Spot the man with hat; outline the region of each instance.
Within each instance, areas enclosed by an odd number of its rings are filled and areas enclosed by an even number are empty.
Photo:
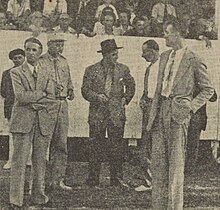
[[[59,18],[59,25],[53,28],[53,30],[57,33],[61,33],[76,34],[76,31],[71,27],[70,26],[71,21],[72,23],[72,18],[66,13],[62,13]]]
[[[12,108],[14,104],[14,99],[15,99],[10,72],[12,68],[9,69],[3,72],[2,76],[1,85],[1,95],[4,99],[4,117],[10,122],[12,110]],[[9,52],[9,59],[12,60],[13,64],[14,64],[13,68],[18,66],[22,65],[25,60],[25,52],[21,49],[15,49]],[[12,138],[13,137],[9,136],[9,158],[7,162],[3,167],[3,169],[10,169],[11,167],[11,163],[13,151],[14,150]]]
[[[99,62],[86,68],[83,81],[82,87],[81,89],[83,97],[90,102],[89,115],[89,134],[90,138],[89,175],[86,184],[97,188],[99,184],[99,178],[101,166],[101,157],[106,154],[110,163],[110,186],[118,186],[123,176],[123,172],[122,167],[125,150],[123,138],[125,122],[126,121],[125,112],[125,106],[129,104],[135,93],[135,82],[133,78],[130,74],[129,68],[123,64],[117,62],[118,56],[118,50],[123,47],[117,47],[116,43],[114,39],[109,39],[101,42],[101,49],[97,53],[102,53],[103,59]],[[106,130],[107,130],[108,138],[106,142],[105,139]],[[105,148],[107,152],[103,152]]]
[[[67,160],[67,137],[69,124],[68,107],[67,99],[72,100],[74,99],[73,86],[71,77],[70,73],[70,69],[68,64],[66,58],[61,55],[63,51],[65,38],[63,38],[63,34],[59,33],[52,33],[48,35],[48,39],[47,43],[48,49],[47,53],[41,56],[39,63],[50,72],[52,76],[52,79],[55,83],[55,89],[56,99],[59,103],[59,110],[58,115],[56,121],[56,126],[53,133],[53,136],[50,147],[50,157],[52,167],[51,174],[51,180],[50,185],[51,189],[73,190],[72,188],[64,184],[64,178],[66,170]]]

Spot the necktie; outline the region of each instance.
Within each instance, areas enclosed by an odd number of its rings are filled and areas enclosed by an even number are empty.
[[[33,71],[33,77],[36,85],[37,79],[37,69],[35,65]]]
[[[56,83],[59,83],[60,82],[60,78],[58,70],[58,63],[57,65],[58,60],[57,59],[53,59],[54,66],[55,74],[55,79]]]
[[[172,84],[171,83],[173,77],[173,73],[174,69],[173,70],[174,61],[176,53],[176,51],[172,52],[172,53],[170,57],[170,63],[168,68],[169,72],[166,78],[163,79],[167,82],[166,86],[163,91],[163,95],[164,95],[168,96],[169,94],[170,89]]]
[[[113,71],[110,69],[108,69],[106,80],[105,87],[105,93],[108,98],[110,95],[111,89],[113,78]]]
[[[167,6],[169,5],[165,4],[164,11],[163,23],[164,21],[165,23],[168,19],[168,13]]]

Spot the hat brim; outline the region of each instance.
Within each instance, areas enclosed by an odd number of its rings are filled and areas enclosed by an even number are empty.
[[[111,50],[111,52],[117,49],[122,49],[124,47],[118,47],[113,50]],[[102,50],[98,50],[97,53],[102,53],[103,51]]]

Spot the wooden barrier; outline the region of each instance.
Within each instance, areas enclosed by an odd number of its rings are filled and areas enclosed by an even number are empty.
[[[69,111],[70,121],[69,136],[74,137],[88,137],[88,125],[87,121],[88,115],[88,107],[89,103],[82,98],[81,91],[82,80],[85,68],[99,61],[102,56],[95,51],[100,50],[100,42],[108,38],[112,38],[112,36],[98,36],[91,38],[81,36],[78,38],[72,35],[66,35],[67,40],[63,54],[67,59],[71,69],[71,74],[74,84],[76,97],[74,101],[69,103]],[[123,50],[119,50],[119,61],[125,64],[129,67],[136,82],[136,93],[133,99],[127,108],[127,119],[125,133],[125,138],[140,138],[141,134],[141,111],[139,107],[139,100],[142,94],[144,75],[147,64],[141,56],[141,45],[147,40],[153,38],[123,37],[115,37],[118,46],[123,46]],[[212,41],[213,48],[209,49],[205,49],[205,43],[197,40],[186,40],[186,44],[203,59],[206,64],[217,93],[220,93],[219,73],[220,71],[220,43],[217,41]],[[8,58],[9,51],[16,48],[23,48],[23,44],[25,39],[32,35],[28,32],[0,31],[0,54],[1,62],[0,77],[2,72],[12,66],[11,62]],[[203,134],[202,138],[207,139],[216,140],[220,139],[220,135],[219,114],[220,110],[218,101],[213,103],[208,103],[207,109],[208,113],[208,122],[207,129]],[[3,116],[3,99],[0,99],[0,118],[2,135],[7,133],[7,126]],[[167,49],[163,39],[154,38],[159,43],[161,52]],[[47,49],[46,41],[47,43],[46,34],[42,34],[39,38],[42,42],[44,47],[44,53]]]

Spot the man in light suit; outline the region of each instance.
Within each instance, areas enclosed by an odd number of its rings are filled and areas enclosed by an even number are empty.
[[[83,81],[82,88],[81,88],[83,97],[90,102],[89,115],[89,134],[91,143],[90,147],[89,166],[89,175],[87,181],[87,185],[94,187],[99,187],[99,178],[101,166],[101,158],[104,153],[108,157],[110,164],[110,186],[117,186],[121,184],[120,180],[123,178],[123,171],[122,166],[125,153],[125,149],[123,141],[124,128],[126,119],[125,112],[125,106],[129,104],[135,93],[135,82],[128,67],[122,64],[117,62],[118,56],[118,50],[123,47],[117,47],[114,39],[109,39],[101,42],[101,50],[97,51],[103,55],[103,59],[99,62],[86,68]],[[106,129],[108,134],[108,138],[106,142],[105,140]],[[104,151],[105,147],[107,151]]]
[[[153,100],[148,123],[147,130],[152,132],[152,163],[151,167],[152,173],[152,208],[159,210],[179,210],[183,209],[183,194],[184,172],[185,148],[187,129],[191,113],[194,113],[212,97],[214,90],[208,77],[206,67],[198,58],[194,53],[184,46],[182,37],[181,37],[178,23],[173,21],[168,21],[164,26],[166,45],[172,49],[162,53],[160,59],[159,69],[156,92]],[[193,92],[197,83],[201,87],[200,91],[196,97],[193,97]]]
[[[25,169],[31,146],[33,146],[32,160],[33,172],[32,170],[33,178],[31,200],[33,205],[42,205],[48,202],[48,198],[45,194],[44,189],[44,181],[46,165],[47,150],[55,125],[55,119],[57,118],[58,108],[58,104],[55,99],[54,82],[50,78],[50,73],[45,70],[38,62],[39,57],[42,52],[42,45],[40,41],[34,38],[30,38],[25,41],[24,47],[27,60],[24,64],[11,70],[12,83],[15,95],[15,102],[12,113],[10,130],[13,136],[14,152],[12,159],[10,186],[10,199],[11,209],[22,209],[24,192]]]

